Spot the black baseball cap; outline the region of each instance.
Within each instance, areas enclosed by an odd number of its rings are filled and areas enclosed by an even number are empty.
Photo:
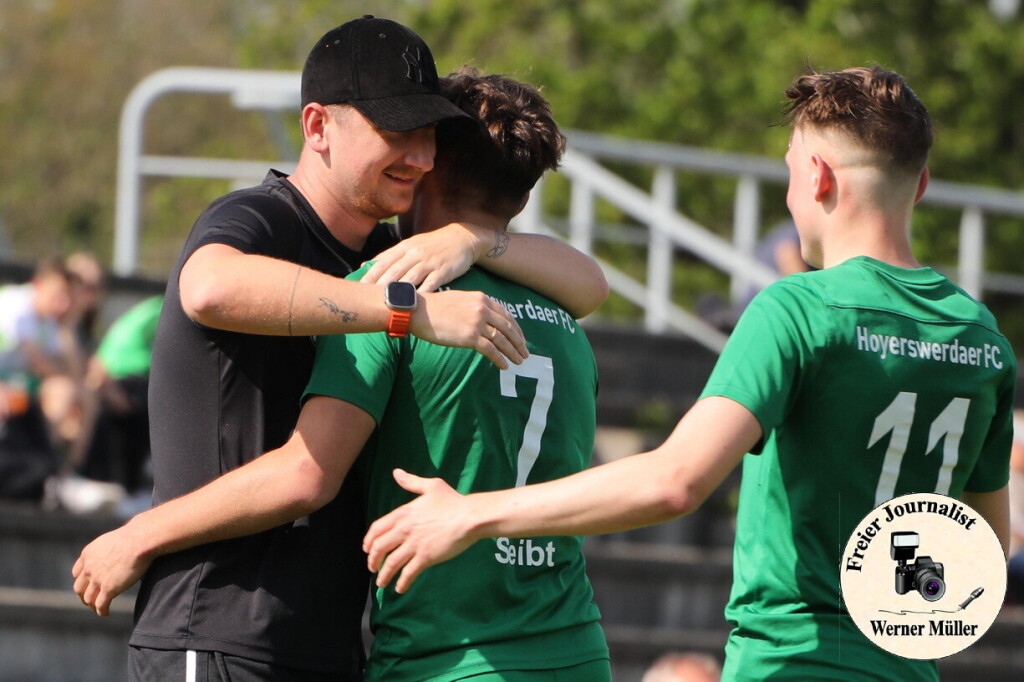
[[[393,21],[366,15],[331,30],[318,41],[309,54],[302,72],[301,95],[302,106],[314,102],[325,105],[345,103],[354,107],[381,129],[397,132],[405,132],[447,119],[469,116],[440,94],[438,76],[431,52],[422,39],[411,30]]]

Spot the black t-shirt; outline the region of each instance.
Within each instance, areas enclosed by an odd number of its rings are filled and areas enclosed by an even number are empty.
[[[191,321],[181,308],[178,279],[183,262],[202,245],[219,242],[242,251],[294,262],[339,277],[397,241],[388,224],[377,225],[360,254],[336,241],[302,196],[281,174],[272,171],[260,186],[230,193],[213,203],[196,221],[169,280],[153,351],[149,401],[156,504],[183,495],[285,443],[294,428],[315,355],[313,338],[243,334],[208,328]],[[368,588],[368,575],[360,545],[365,526],[363,502],[357,487],[346,482],[336,499],[310,516],[252,536],[205,545],[158,558],[143,578],[137,602],[131,645],[161,649],[211,650],[303,669],[344,673],[356,671],[362,664],[361,622]]]

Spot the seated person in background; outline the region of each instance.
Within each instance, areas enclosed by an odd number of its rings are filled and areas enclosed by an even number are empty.
[[[103,337],[98,349],[89,362],[86,375],[81,432],[69,454],[69,467],[85,479],[64,479],[58,488],[58,501],[73,512],[95,511],[97,507],[116,503],[125,497],[151,493],[151,485],[144,473],[149,454],[148,383],[153,344],[164,297],[158,294],[136,304],[114,321]],[[96,482],[105,482],[116,486],[89,485]]]
[[[86,478],[120,483],[129,494],[138,492],[143,485],[142,472],[149,449],[147,402],[148,381],[154,339],[164,297],[158,294],[137,303],[114,322],[104,336],[94,356],[90,359],[85,385],[95,397],[89,413],[94,420],[81,442],[87,443],[80,471]]]
[[[50,377],[66,375],[69,369],[59,343],[59,321],[71,308],[70,276],[61,259],[49,258],[39,261],[31,282],[20,285],[10,285],[0,288],[0,497],[38,501],[42,498],[44,480],[55,470],[57,464],[49,428],[40,406],[39,389],[41,382]]]
[[[95,351],[97,343],[99,312],[105,296],[105,273],[102,266],[93,254],[85,251],[78,251],[67,256],[66,261],[67,268],[72,276],[72,293],[73,305],[67,319],[69,327],[73,332],[77,346],[82,350],[85,358]]]
[[[40,401],[43,412],[50,424],[60,450],[69,451],[81,435],[84,405],[87,398],[84,382],[87,361],[96,348],[97,319],[104,294],[104,271],[96,257],[89,252],[79,251],[66,257],[65,264],[70,276],[71,290],[71,308],[60,320],[59,347],[68,371],[45,378],[40,388]]]
[[[758,244],[754,254],[756,260],[774,269],[780,279],[795,273],[806,272],[812,269],[804,260],[801,251],[799,236],[794,222],[790,219],[776,224],[765,233]],[[749,283],[743,295],[735,302],[728,304],[715,292],[702,295],[698,301],[699,313],[704,320],[722,330],[731,331],[735,326],[740,316],[762,287],[754,283]]]

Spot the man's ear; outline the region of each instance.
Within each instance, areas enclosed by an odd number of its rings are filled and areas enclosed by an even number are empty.
[[[301,116],[302,133],[305,141],[316,153],[325,153],[328,149],[328,144],[326,136],[326,125],[331,115],[323,105],[314,102],[306,105],[303,109]]]
[[[922,171],[918,182],[918,186],[914,201],[916,203],[920,201],[924,194],[928,185],[930,178],[930,172],[927,166]]]
[[[818,154],[813,154],[811,160],[814,167],[811,179],[813,193],[815,201],[820,202],[825,201],[836,186],[836,180],[832,167]]]

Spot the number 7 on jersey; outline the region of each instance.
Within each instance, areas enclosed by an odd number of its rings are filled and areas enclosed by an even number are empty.
[[[500,390],[502,396],[517,398],[516,377],[522,377],[538,381],[517,459],[517,474],[516,487],[524,486],[539,454],[543,433],[547,422],[548,410],[552,400],[554,384],[554,375],[552,359],[544,356],[531,354],[521,365],[513,365],[500,372]]]

